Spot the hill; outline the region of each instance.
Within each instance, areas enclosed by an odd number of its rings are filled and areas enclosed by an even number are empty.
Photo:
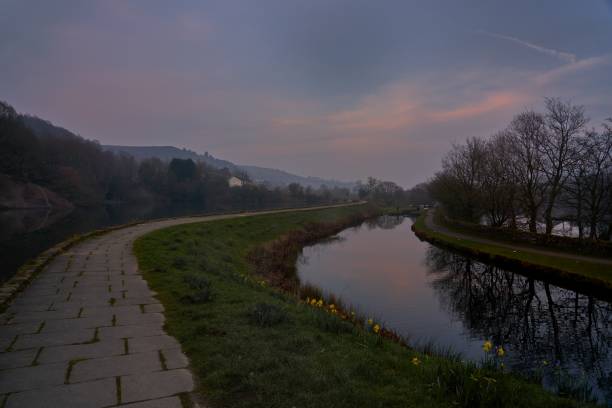
[[[219,169],[226,168],[233,172],[246,172],[253,181],[274,187],[278,186],[283,187],[295,182],[305,187],[319,188],[322,184],[331,188],[336,187],[352,189],[357,183],[351,182],[346,182],[315,177],[306,177],[293,174],[282,170],[248,165],[239,165],[226,160],[217,158],[211,155],[207,151],[203,154],[199,154],[191,150],[178,148],[173,146],[135,146],[103,145],[103,149],[116,153],[124,152],[139,160],[155,157],[165,161],[171,160],[172,158],[191,159],[195,161],[201,161],[211,166]]]

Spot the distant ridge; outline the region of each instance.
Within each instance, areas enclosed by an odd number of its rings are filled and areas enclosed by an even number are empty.
[[[217,158],[211,155],[207,152],[203,154],[199,154],[191,150],[178,148],[173,146],[132,146],[110,145],[103,145],[102,148],[115,153],[127,153],[139,160],[150,158],[158,158],[162,160],[170,160],[174,158],[185,159],[191,159],[195,161],[201,161],[215,168],[227,168],[231,171],[237,172],[242,171],[246,172],[253,181],[274,187],[279,186],[285,186],[292,183],[298,183],[305,187],[319,188],[322,184],[330,188],[336,187],[352,189],[357,183],[352,182],[346,182],[315,177],[306,177],[297,175],[281,170],[249,165],[238,165],[226,160]]]

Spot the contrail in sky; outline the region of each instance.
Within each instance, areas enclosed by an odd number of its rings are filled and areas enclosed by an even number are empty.
[[[510,41],[515,43],[529,48],[539,52],[558,59],[568,63],[573,63],[577,62],[577,58],[574,54],[561,51],[549,48],[544,47],[533,43],[522,40],[518,38],[501,34],[484,31],[479,31],[482,33],[491,37],[499,38],[505,40]]]

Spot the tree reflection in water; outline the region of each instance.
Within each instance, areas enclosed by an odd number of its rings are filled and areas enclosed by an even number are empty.
[[[380,229],[389,230],[393,229],[400,225],[404,222],[404,217],[400,216],[383,215],[379,217],[373,218],[366,220],[363,224],[370,230],[378,228]]]
[[[426,263],[430,274],[435,277],[431,284],[448,314],[462,321],[470,337],[474,339],[490,339],[497,345],[502,345],[507,351],[506,364],[511,370],[529,375],[541,375],[546,386],[554,389],[562,376],[570,374],[572,378],[586,380],[601,401],[612,402],[612,357],[609,352],[612,341],[612,305],[588,295],[561,288],[483,263],[431,246],[427,252]]]

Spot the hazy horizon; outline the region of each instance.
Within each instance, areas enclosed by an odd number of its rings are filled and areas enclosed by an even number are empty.
[[[0,24],[0,65],[3,69],[0,96],[20,112],[33,114],[102,144],[127,145],[171,145],[213,155],[236,163],[276,168],[301,175],[348,180],[362,179],[369,176],[395,181],[407,188],[430,177],[439,168],[440,160],[452,143],[474,136],[485,137],[504,127],[515,113],[525,108],[542,109],[544,96],[560,97],[585,106],[593,127],[612,114],[612,1],[468,2],[459,5],[453,1],[411,2],[320,1],[210,2],[113,1],[101,2],[58,1],[50,2],[4,0]]]

